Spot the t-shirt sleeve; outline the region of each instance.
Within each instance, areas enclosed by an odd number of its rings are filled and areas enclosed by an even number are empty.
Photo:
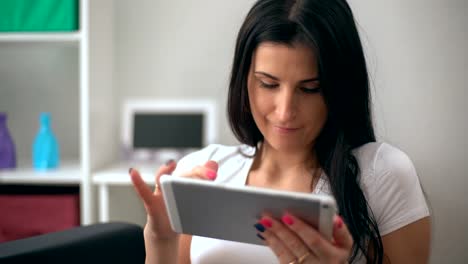
[[[379,229],[381,235],[385,235],[429,215],[428,208],[417,173],[411,160],[405,153],[398,149],[387,144],[382,144],[377,151],[374,162],[374,183],[369,185],[368,202],[377,222]]]
[[[181,176],[185,173],[192,171],[192,169],[196,167],[197,166],[202,166],[209,160],[212,155],[213,151],[214,153],[218,147],[217,145],[213,144],[199,150],[191,153],[185,156],[177,162],[177,164],[176,168],[172,174],[174,176]]]

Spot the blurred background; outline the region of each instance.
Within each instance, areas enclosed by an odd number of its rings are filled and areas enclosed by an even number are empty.
[[[133,98],[160,99],[196,99],[209,98],[215,101],[218,113],[216,130],[218,142],[222,144],[238,144],[228,127],[225,111],[228,81],[236,36],[244,17],[255,0],[224,1],[214,0],[193,1],[185,0],[162,1],[158,0],[97,0],[88,2],[88,15],[76,40],[52,41],[10,41],[0,32],[0,111],[8,112],[8,126],[17,146],[18,159],[26,164],[31,162],[31,145],[38,128],[38,113],[43,110],[51,113],[54,130],[61,146],[61,159],[77,161],[81,224],[118,220],[129,221],[144,225],[145,217],[143,209],[128,183],[114,184],[92,180],[97,175],[121,160],[122,107],[125,101]],[[465,102],[468,98],[467,80],[468,72],[468,0],[431,0],[395,1],[350,0],[365,50],[372,82],[374,119],[379,140],[389,142],[406,152],[413,160],[432,209],[433,221],[433,238],[431,263],[463,263],[468,259],[467,246],[468,200],[465,195],[468,184],[468,118]],[[103,198],[108,206],[106,218],[101,218]],[[0,184],[7,184],[8,173],[2,171]],[[14,180],[8,184],[19,184]],[[105,191],[98,189],[105,185]]]

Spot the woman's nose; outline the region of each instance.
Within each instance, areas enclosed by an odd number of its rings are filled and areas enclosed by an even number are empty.
[[[276,110],[277,116],[280,122],[286,122],[292,119],[294,119],[297,113],[297,100],[294,91],[287,91],[285,88],[286,91],[279,93],[278,92],[278,97],[276,100]]]

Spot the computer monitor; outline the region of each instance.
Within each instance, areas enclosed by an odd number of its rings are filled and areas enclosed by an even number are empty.
[[[123,113],[122,132],[122,139],[125,159],[135,161],[163,161],[169,159],[178,159],[189,152],[199,149],[211,143],[215,143],[217,139],[216,132],[216,109],[214,101],[197,99],[199,100],[128,100],[124,102]]]

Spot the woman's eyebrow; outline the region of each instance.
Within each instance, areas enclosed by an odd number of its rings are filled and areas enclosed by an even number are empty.
[[[259,71],[255,71],[254,73],[263,75],[274,80],[278,81],[279,79],[279,78],[265,72]],[[319,81],[319,78],[318,77],[315,77],[311,78],[299,81],[301,83],[317,81]]]

